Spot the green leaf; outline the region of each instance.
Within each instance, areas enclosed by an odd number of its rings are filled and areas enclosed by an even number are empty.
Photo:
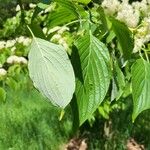
[[[116,35],[122,50],[123,55],[126,60],[129,59],[130,59],[132,51],[133,51],[134,46],[134,42],[132,37],[132,33],[131,32],[125,24],[117,20],[111,18],[112,25],[113,31],[114,31]]]
[[[119,66],[117,62],[114,62],[114,65],[115,77],[117,81],[118,85],[118,87],[123,88],[125,87],[125,79],[124,75]]]
[[[98,22],[99,26],[98,24],[97,28],[95,32],[95,35],[99,37],[99,39],[103,38],[106,33],[108,32],[108,28],[107,21],[103,8],[100,6],[99,6],[96,11],[98,11],[96,12],[100,15],[96,18],[98,19]]]
[[[132,80],[131,78],[132,84],[132,92],[134,107],[132,117],[133,122],[139,114],[143,111],[150,108],[150,63],[149,63],[142,59],[139,59],[133,64],[131,72],[132,74]]]
[[[41,28],[38,24],[32,22],[30,25],[28,25],[32,31],[35,36],[43,39],[47,39],[46,38]],[[26,30],[28,31],[30,30]],[[29,33],[30,33],[31,32],[29,32]]]
[[[51,2],[47,2],[49,1],[45,2],[41,3],[41,2],[37,4],[37,5],[34,10],[31,20],[32,24],[35,18],[36,20],[37,15],[43,10],[49,7],[49,6]]]
[[[58,6],[57,10],[51,13],[48,20],[49,27],[52,27],[64,24],[69,22],[70,21],[71,21],[78,18],[79,20],[80,18],[80,13],[78,12],[79,10],[80,9],[75,7],[77,7],[75,4],[68,0],[54,0],[57,2]]]
[[[65,50],[62,46],[54,44],[39,38],[34,38],[31,47],[29,54],[29,63],[28,68],[29,66],[29,74],[31,78],[33,81],[35,87],[45,96],[55,105],[65,108],[68,104],[72,98],[75,88],[75,79],[73,69],[67,54]]]
[[[103,43],[102,43],[95,37],[90,33],[80,38],[75,42],[75,46],[77,47],[81,64],[81,66],[80,67],[77,63],[79,62],[76,62],[75,67],[77,72],[78,78],[76,86],[76,92],[75,92],[77,100],[78,105],[80,125],[87,119],[90,118],[93,113],[98,107],[104,99],[108,90],[109,86],[110,78],[110,72],[109,65],[110,59],[109,55],[108,50]],[[81,67],[82,75],[78,72]],[[76,56],[76,61],[78,61]],[[79,73],[80,75],[82,77],[79,77]]]
[[[81,3],[86,4],[90,3],[91,0],[74,0]]]
[[[48,26],[51,28],[55,26],[62,25],[77,18],[77,16],[71,12],[64,8],[62,8],[58,9],[56,12],[52,12],[48,19],[49,21],[48,22]]]
[[[62,0],[55,0],[59,5],[60,6],[64,8],[77,16],[79,15],[77,9],[76,10],[76,5],[72,2],[69,0],[64,0],[66,1]]]
[[[113,81],[112,84],[113,89],[112,87],[112,93],[113,97],[110,99],[112,100],[116,99],[117,100],[121,97],[124,91],[126,83],[125,82],[125,77],[118,64],[115,60],[114,62],[114,70],[113,68],[114,72],[114,79],[111,81]]]
[[[6,100],[6,91],[2,88],[0,88],[0,100],[1,102],[5,102]]]
[[[106,39],[106,43],[111,43],[115,37],[115,34],[113,30],[112,29]]]

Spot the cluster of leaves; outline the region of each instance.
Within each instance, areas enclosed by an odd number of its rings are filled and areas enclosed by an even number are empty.
[[[88,119],[89,119],[102,102],[106,99],[113,101],[119,100],[123,98],[126,98],[132,94],[134,106],[132,117],[133,122],[139,114],[150,107],[149,93],[150,83],[150,68],[148,52],[140,50],[139,54],[132,54],[134,46],[133,34],[124,23],[120,22],[114,18],[106,16],[102,8],[98,5],[89,1],[79,0],[81,1],[69,1],[55,0],[56,6],[53,12],[48,17],[48,21],[47,25],[50,29],[58,25],[69,26],[71,37],[74,41],[69,46],[72,51],[71,56],[71,63],[65,49],[61,46],[36,37],[32,29],[28,27],[33,37],[33,42],[32,42],[29,54],[29,74],[36,88],[48,98],[55,105],[64,108],[71,102],[76,124],[78,121],[80,126]]]
[[[128,98],[132,95],[134,106],[132,117],[133,122],[138,115],[138,114],[150,107],[149,102],[149,96],[148,92],[150,84],[149,77],[149,51],[142,50],[135,54],[132,53],[134,45],[134,32],[130,31],[126,25],[113,18],[106,15],[100,5],[89,0],[78,0],[74,1],[68,0],[64,2],[63,0],[54,0],[52,1],[46,1],[43,3],[38,3],[36,7],[28,11],[22,10],[17,13],[17,17],[7,20],[1,33],[3,33],[3,37],[7,38],[15,32],[21,30],[20,26],[24,28],[25,34],[31,32],[33,37],[33,41],[30,48],[29,59],[29,74],[36,88],[54,104],[64,109],[69,103],[71,104],[76,123],[83,124],[86,120],[91,118],[96,109],[105,119],[109,118],[109,114],[114,107],[113,103],[120,100]],[[4,86],[5,84],[13,88],[20,87],[24,82],[17,84],[20,80],[19,73],[27,74],[26,65],[24,69],[18,65],[11,66],[9,67],[7,63],[5,64],[6,59],[10,52],[8,48],[3,54],[4,61],[3,62],[5,68],[10,68],[9,75],[1,80],[1,85]],[[52,43],[54,37],[64,27],[69,29],[63,32],[63,37],[67,39],[68,48],[58,45],[59,42]],[[5,100],[6,94],[2,88],[0,91],[2,99]],[[19,50],[16,55],[22,55],[26,57],[27,52],[22,54],[21,50]],[[50,11],[44,11],[50,7],[54,8]],[[47,32],[43,33],[42,29],[46,28]],[[26,27],[27,24],[28,30]]]

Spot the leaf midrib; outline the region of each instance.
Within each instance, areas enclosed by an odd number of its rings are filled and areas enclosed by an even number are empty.
[[[46,58],[44,56],[43,52],[41,51],[41,47],[40,46],[36,40],[37,39],[39,39],[34,37],[33,38],[41,54],[41,56],[42,56],[46,66],[47,70],[49,70],[48,67],[46,60]],[[59,91],[57,87],[57,93],[58,91],[61,96],[63,100],[64,99],[62,95]],[[53,80],[55,83],[56,84],[58,83],[56,81],[53,77],[54,76],[50,76],[54,79]],[[51,74],[50,73],[50,75],[51,75]],[[54,93],[55,93],[55,92],[54,91]],[[57,94],[56,93],[56,95],[57,95]]]

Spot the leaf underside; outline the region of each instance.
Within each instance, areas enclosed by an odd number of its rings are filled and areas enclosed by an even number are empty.
[[[35,87],[45,96],[55,105],[59,106],[63,108],[67,106],[72,98],[75,88],[75,79],[73,69],[69,59],[65,50],[62,46],[54,44],[39,38],[34,38],[33,43],[32,41],[31,48],[29,54],[29,64],[28,66],[29,70],[29,74],[31,78],[33,81]]]

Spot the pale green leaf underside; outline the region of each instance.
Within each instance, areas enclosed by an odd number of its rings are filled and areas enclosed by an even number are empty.
[[[59,106],[63,108],[68,104],[72,98],[75,88],[75,79],[73,69],[69,59],[65,50],[62,46],[54,44],[39,38],[34,38],[31,47],[29,54],[29,66],[28,64],[29,70],[29,74],[31,78],[33,81],[35,87],[45,96],[55,105]]]
[[[88,34],[83,37],[79,39],[75,42],[75,44],[78,49],[80,59],[83,78],[83,83],[79,80],[77,80],[76,89],[76,93],[77,101],[79,109],[79,115],[80,125],[93,114],[93,113],[98,107],[102,101],[103,101],[108,89],[110,80],[110,74],[108,66],[110,59],[108,51],[104,44],[102,43],[95,37],[91,34]]]
[[[142,59],[138,59],[132,67],[132,89],[133,99],[134,107],[132,116],[133,122],[139,114],[143,111],[150,108],[150,64],[144,60]]]

